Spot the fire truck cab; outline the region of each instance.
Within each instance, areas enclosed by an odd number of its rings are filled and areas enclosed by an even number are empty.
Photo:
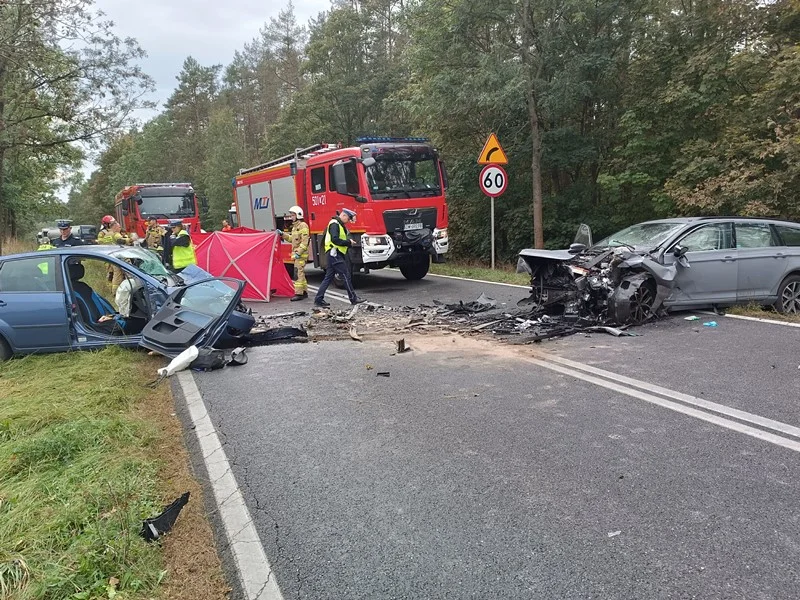
[[[343,148],[330,144],[321,144],[298,150],[294,153],[242,171],[233,179],[234,195],[230,221],[238,225],[264,231],[289,229],[283,218],[293,204],[303,208],[312,237],[310,260],[317,266],[325,267],[324,236],[331,219],[345,207],[357,212],[357,220],[347,227],[358,244],[347,252],[354,269],[364,272],[389,266],[398,267],[407,279],[422,279],[427,273],[431,262],[443,262],[449,247],[447,230],[448,216],[445,195],[447,180],[445,168],[435,148],[425,138],[360,138],[354,147]],[[282,243],[281,254],[284,262],[291,263],[290,244]]]
[[[115,196],[115,208],[116,218],[126,232],[135,233],[142,237],[146,235],[147,221],[153,217],[157,218],[159,224],[166,225],[173,219],[182,219],[188,232],[193,233],[200,233],[200,208],[198,199],[190,183],[149,183],[127,186]]]

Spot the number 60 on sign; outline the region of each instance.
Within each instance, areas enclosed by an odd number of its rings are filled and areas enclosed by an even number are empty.
[[[506,190],[508,182],[508,178],[506,172],[501,166],[492,164],[484,167],[480,173],[479,182],[482,192],[487,195],[494,198],[503,194]]]

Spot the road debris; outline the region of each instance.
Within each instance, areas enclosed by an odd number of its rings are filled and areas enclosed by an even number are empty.
[[[608,533],[608,537],[611,538],[618,536],[623,532],[620,531],[613,531],[615,532],[610,532]]]
[[[157,540],[163,535],[171,530],[182,508],[189,502],[190,492],[187,491],[181,496],[165,508],[158,516],[144,520],[141,528],[140,535],[148,542]]]
[[[397,354],[401,354],[407,352],[411,350],[411,348],[406,346],[404,338],[395,341],[396,347],[396,352]]]
[[[699,321],[700,319],[700,317],[696,315],[691,315],[693,316],[685,317],[684,320],[689,321]]]
[[[716,321],[707,321],[709,322],[704,322],[703,325],[705,327],[718,327],[718,325]]]
[[[356,341],[363,342],[363,339],[358,335],[357,330],[355,325],[352,325],[349,329],[349,334],[350,338]]]
[[[376,376],[381,377],[390,377],[390,372],[378,372],[377,371]]]

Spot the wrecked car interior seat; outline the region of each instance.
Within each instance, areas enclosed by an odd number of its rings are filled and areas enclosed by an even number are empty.
[[[84,265],[78,262],[71,262],[68,266],[69,276],[72,289],[75,294],[75,300],[82,319],[86,325],[100,332],[115,335],[125,335],[125,320],[118,317],[113,307],[103,297],[98,294],[86,283],[82,279],[85,274]],[[107,321],[100,322],[101,317],[114,314],[115,318]]]

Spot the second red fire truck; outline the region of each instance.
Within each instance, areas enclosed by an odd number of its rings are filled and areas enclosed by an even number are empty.
[[[115,196],[115,217],[125,232],[138,234],[141,238],[146,235],[147,221],[154,216],[160,225],[167,225],[171,219],[182,219],[187,230],[191,233],[200,233],[200,204],[191,183],[148,183],[127,186]]]
[[[398,267],[407,279],[422,279],[428,273],[430,262],[443,262],[449,247],[447,228],[448,218],[445,190],[447,186],[446,170],[434,147],[425,138],[360,138],[356,146],[343,148],[330,144],[318,144],[251,168],[241,170],[233,180],[234,198],[231,217],[238,225],[264,231],[284,228],[284,215],[293,204],[302,207],[311,233],[310,258],[316,266],[325,266],[322,248],[325,231],[332,217],[344,207],[357,211],[357,221],[348,227],[359,244],[349,252],[354,270],[368,271],[389,266]],[[281,252],[284,262],[291,263],[290,245],[284,242]]]

